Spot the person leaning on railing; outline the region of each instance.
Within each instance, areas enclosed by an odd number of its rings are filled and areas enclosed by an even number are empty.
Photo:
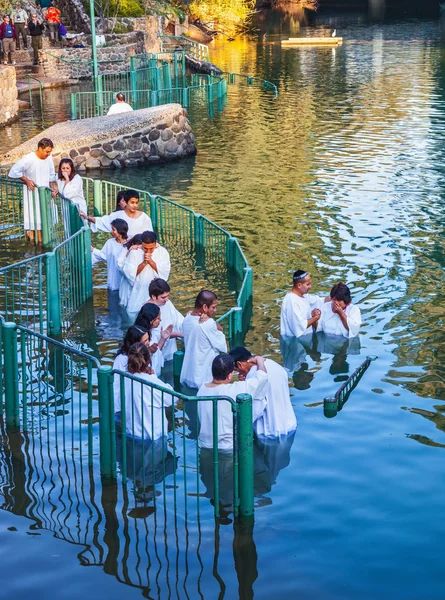
[[[39,62],[39,51],[43,46],[43,34],[45,27],[42,21],[37,18],[37,14],[33,13],[29,22],[28,23],[28,30],[31,37],[31,43],[33,50],[33,64],[38,66]]]

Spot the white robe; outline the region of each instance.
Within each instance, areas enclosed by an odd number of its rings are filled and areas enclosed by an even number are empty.
[[[76,174],[71,181],[67,182],[63,180],[58,179],[57,182],[58,186],[58,190],[61,195],[70,200],[75,204],[79,211],[87,213],[87,207],[86,202],[84,197],[83,184],[82,179],[80,175]]]
[[[160,337],[161,328],[166,329],[169,325],[173,325],[173,331],[177,332],[181,332],[184,319],[183,315],[175,308],[172,302],[169,299],[166,304],[160,307],[161,323],[156,329],[152,330],[153,334],[155,330]],[[162,349],[162,353],[165,361],[169,361],[173,359],[173,355],[177,349],[176,339],[174,338],[166,341]]]
[[[198,388],[204,383],[213,380],[211,368],[214,358],[221,352],[227,352],[227,343],[223,332],[219,331],[214,320],[210,319],[201,324],[199,322],[200,317],[189,314],[185,318],[182,325],[185,346],[184,359],[181,371],[180,382],[194,388]]]
[[[257,371],[252,377],[243,382],[228,383],[210,387],[205,382],[198,390],[197,397],[227,396],[235,400],[239,394],[250,394],[252,397],[253,423],[259,418],[264,410],[266,402],[264,399],[267,388],[268,376],[262,371]],[[225,450],[233,449],[233,415],[230,402],[223,400],[218,400],[218,449]],[[198,401],[198,414],[200,423],[199,438],[200,447],[210,448],[214,447],[213,440],[213,401]]]
[[[117,268],[121,275],[121,279],[119,289],[119,304],[126,307],[131,293],[132,288],[132,284],[127,278],[124,273],[124,265],[132,249],[129,250],[125,249],[118,257],[116,263]],[[133,253],[137,250],[132,250]]]
[[[51,155],[44,160],[40,159],[36,156],[34,151],[22,157],[9,171],[9,177],[17,179],[23,176],[35,182],[40,187],[49,187],[50,182],[56,181],[56,175],[53,160]],[[42,229],[38,192],[39,190],[29,191],[25,184],[23,190],[24,230]],[[36,209],[34,217],[34,200]]]
[[[125,384],[126,412],[125,426],[127,434],[140,438],[155,440],[163,436],[168,436],[168,423],[165,414],[164,407],[171,406],[173,402],[173,397],[168,393],[162,393],[161,391],[131,380],[126,378]],[[135,376],[146,381],[163,387],[169,390],[174,390],[171,386],[163,382],[155,375],[151,375],[144,373],[138,373]]]
[[[265,392],[266,407],[262,415],[255,421],[254,426],[255,431],[258,436],[273,437],[278,437],[282,435],[286,435],[295,430],[297,426],[297,422],[290,398],[288,376],[284,368],[274,361],[266,358],[265,365],[268,377],[268,382]],[[246,378],[247,382],[253,377],[257,371],[257,367],[253,366],[250,370]]]
[[[322,308],[321,312],[322,314],[317,326],[317,331],[322,331],[327,334],[330,335],[342,336],[348,338],[353,338],[359,334],[361,323],[361,312],[359,308],[351,303],[345,309],[349,331],[345,328],[340,318],[340,316],[332,311],[332,303],[328,301]]]
[[[113,386],[114,396],[114,412],[121,412],[121,388],[120,386],[121,376],[117,374],[114,374],[114,382]],[[118,370],[123,372],[127,372],[128,362],[128,356],[125,354],[118,354],[115,359],[113,365],[113,370]]]
[[[128,103],[124,102],[117,102],[113,104],[112,104],[107,113],[107,115],[112,115],[127,112],[133,111],[133,108]]]
[[[126,253],[127,249],[113,238],[105,243],[101,250],[94,249],[92,253],[92,265],[94,265],[101,261],[105,261],[107,264],[107,287],[111,290],[119,290],[121,282],[122,276],[121,272],[118,267],[117,262],[121,254]]]
[[[157,376],[159,377],[161,373],[162,368],[164,365],[164,356],[161,350],[158,349],[155,353],[151,355],[152,368]],[[161,332],[160,328],[150,330],[150,344],[159,343],[161,338],[160,336]]]
[[[298,337],[312,332],[312,326],[308,327],[307,323],[312,317],[311,313],[314,308],[320,308],[324,305],[324,300],[318,296],[306,294],[305,296],[301,297],[290,291],[283,300],[281,312],[280,332],[281,336],[291,336]]]
[[[127,215],[124,210],[120,210],[111,213],[110,215],[105,215],[101,217],[96,217],[95,223],[91,223],[91,228],[92,232],[102,231],[111,232],[111,222],[115,219],[120,218],[127,222],[129,227],[128,232],[128,239],[132,238],[134,235],[143,233],[145,231],[153,231],[152,222],[149,216],[142,212],[138,218],[132,218]]]
[[[152,260],[156,263],[157,271],[147,264],[140,273],[136,275],[138,267],[144,260],[144,253],[143,249],[134,250],[130,252],[125,261],[123,267],[123,273],[128,280],[132,285],[132,289],[126,307],[128,313],[138,313],[143,304],[148,300],[149,296],[148,288],[151,281],[158,277],[167,281],[170,274],[171,265],[169,253],[163,246],[157,246],[152,254]]]

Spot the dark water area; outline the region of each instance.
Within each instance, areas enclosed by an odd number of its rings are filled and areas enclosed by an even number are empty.
[[[291,369],[292,398],[299,425],[294,440],[278,453],[264,454],[263,483],[257,478],[257,505],[253,538],[242,533],[234,546],[230,518],[215,530],[206,520],[201,557],[212,558],[218,547],[216,571],[203,569],[203,594],[171,587],[170,592],[144,591],[146,598],[267,598],[273,595],[328,600],[441,599],[445,594],[445,576],[442,569],[445,428],[443,223],[445,215],[444,200],[445,51],[440,20],[393,19],[383,23],[370,22],[368,14],[322,12],[302,23],[298,15],[267,12],[258,16],[259,36],[214,45],[210,59],[226,71],[253,74],[278,84],[278,97],[257,89],[230,85],[225,109],[210,115],[204,104],[189,109],[199,151],[197,157],[157,168],[103,172],[101,177],[170,197],[200,212],[238,236],[254,273],[254,315],[246,343],[254,351],[283,362],[279,336],[280,302],[297,267],[311,271],[315,291],[327,292],[337,280],[347,281],[364,318],[359,345],[308,344],[288,348],[284,360]],[[117,575],[126,567],[125,556],[109,543],[119,561],[118,570],[85,568],[90,564],[42,529],[52,529],[43,519],[36,537],[31,539],[42,561],[32,561],[29,572],[10,554],[2,559],[0,569],[21,578],[13,584],[4,578],[7,597],[25,597],[28,574],[41,597],[57,584],[60,598],[74,598],[67,583],[73,578],[86,598],[94,596],[87,586],[101,585],[109,598],[119,594],[140,597],[146,575],[126,579]],[[109,328],[104,288],[70,331],[72,341],[111,361],[121,330]],[[339,414],[331,420],[323,416],[323,402],[369,354],[378,355]],[[334,27],[345,43],[337,48],[281,48],[280,39],[296,35],[327,35]],[[7,544],[14,534],[17,551],[26,544],[29,522],[21,518],[17,533],[6,530],[17,519],[1,511],[0,533]],[[184,310],[199,282],[177,281],[173,300]],[[30,135],[26,120],[11,127],[9,141]],[[44,562],[45,555],[60,554],[60,571]],[[45,119],[57,119],[67,93],[62,91],[58,108]],[[136,528],[152,527],[151,516],[135,520]],[[104,271],[96,272],[96,284],[103,285]],[[98,529],[100,539],[110,540],[101,525]],[[108,506],[104,495],[99,514]],[[128,553],[136,542],[129,536]]]

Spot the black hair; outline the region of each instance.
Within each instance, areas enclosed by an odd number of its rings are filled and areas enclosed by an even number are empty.
[[[123,239],[127,239],[128,237],[128,223],[124,220],[119,218],[112,220],[111,224],[117,231],[122,237]]]
[[[141,308],[137,316],[135,321],[135,325],[142,327],[148,330],[152,329],[152,322],[158,317],[160,313],[160,307],[147,301]]]
[[[235,363],[238,362],[245,362],[249,360],[252,356],[252,354],[247,348],[240,346],[233,348],[229,353],[232,357]]]
[[[116,204],[115,211],[118,211],[123,209],[120,206],[120,204],[121,200],[125,200],[125,190],[121,190],[117,193],[116,200]]]
[[[125,95],[122,93],[120,92],[116,94],[116,98],[120,101],[125,101]]]
[[[229,354],[220,354],[213,359],[212,366],[212,374],[214,379],[221,381],[226,379],[230,373],[234,372],[234,367],[235,365],[233,357]]]
[[[349,287],[345,283],[340,282],[333,286],[330,293],[330,297],[338,301],[344,301],[346,305],[351,304],[352,300]]]
[[[121,347],[117,353],[117,355],[123,354],[124,355],[128,355],[129,350],[131,346],[140,341],[145,334],[149,332],[147,329],[137,325],[132,325],[134,326],[130,326],[126,333]]]
[[[171,291],[170,285],[164,280],[160,278],[155,278],[150,282],[149,287],[149,296],[151,297],[158,298],[160,295]]]
[[[142,243],[148,244],[155,243],[157,242],[157,238],[156,234],[152,231],[144,231],[141,235]]]
[[[145,344],[139,343],[135,343],[129,348],[128,357],[128,372],[134,374],[141,373],[145,372],[148,366],[151,366],[151,358],[149,350]]]
[[[217,299],[217,297],[215,293],[211,291],[207,290],[202,290],[197,296],[195,302],[195,308],[198,309],[205,305],[210,307]]]
[[[137,198],[139,201],[139,193],[134,190],[133,190],[129,189],[131,190],[126,190],[124,194],[124,198],[126,201],[127,202],[132,198]]]
[[[54,148],[54,143],[48,138],[43,138],[39,140],[38,144],[38,148],[45,148],[49,147]]]
[[[135,245],[139,245],[142,243],[141,234],[136,234],[125,243],[124,246],[128,249]]]

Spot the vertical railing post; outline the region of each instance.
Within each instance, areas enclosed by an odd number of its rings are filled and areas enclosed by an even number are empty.
[[[44,187],[39,187],[38,192],[39,200],[40,216],[42,236],[42,242],[44,246],[48,246],[50,243],[50,229],[48,221],[49,215],[48,207],[47,203],[48,193],[48,189]],[[37,226],[37,216],[38,215],[34,214],[35,221]]]
[[[156,195],[149,194],[150,204],[150,217],[152,222],[154,233],[158,234],[159,225],[158,220],[158,214],[157,205],[158,199]]]
[[[61,331],[61,316],[60,293],[60,289],[58,273],[57,257],[54,251],[45,254],[46,279],[47,312],[48,326],[48,331],[50,335],[58,335]],[[66,290],[65,293],[70,293],[72,290]]]
[[[71,120],[76,120],[77,118],[77,101],[76,94],[71,92],[70,97],[70,106]]]
[[[6,426],[8,430],[18,430],[20,427],[19,402],[18,371],[18,358],[17,329],[15,323],[7,322],[3,324],[4,371],[5,410],[6,414]],[[22,385],[26,386],[27,382],[23,380]]]
[[[92,298],[93,294],[92,267],[91,242],[91,230],[87,227],[85,233],[83,234],[84,246],[84,255],[83,259],[85,282],[85,299]]]
[[[236,401],[238,406],[238,442],[239,464],[239,493],[240,497],[239,514],[241,518],[248,518],[253,519],[254,511],[254,473],[253,450],[252,404],[252,397],[247,394],[241,394],[236,397]]]
[[[102,188],[100,180],[94,179],[93,182],[93,194],[94,216],[102,216]]]
[[[183,95],[182,104],[184,108],[188,108],[189,104],[189,91],[188,87],[184,87],[183,90]]]
[[[97,374],[98,382],[99,420],[100,448],[100,469],[101,477],[111,480],[116,478],[116,464],[114,448],[114,427],[112,427],[112,420],[114,416],[113,383],[112,366],[99,366]]]

